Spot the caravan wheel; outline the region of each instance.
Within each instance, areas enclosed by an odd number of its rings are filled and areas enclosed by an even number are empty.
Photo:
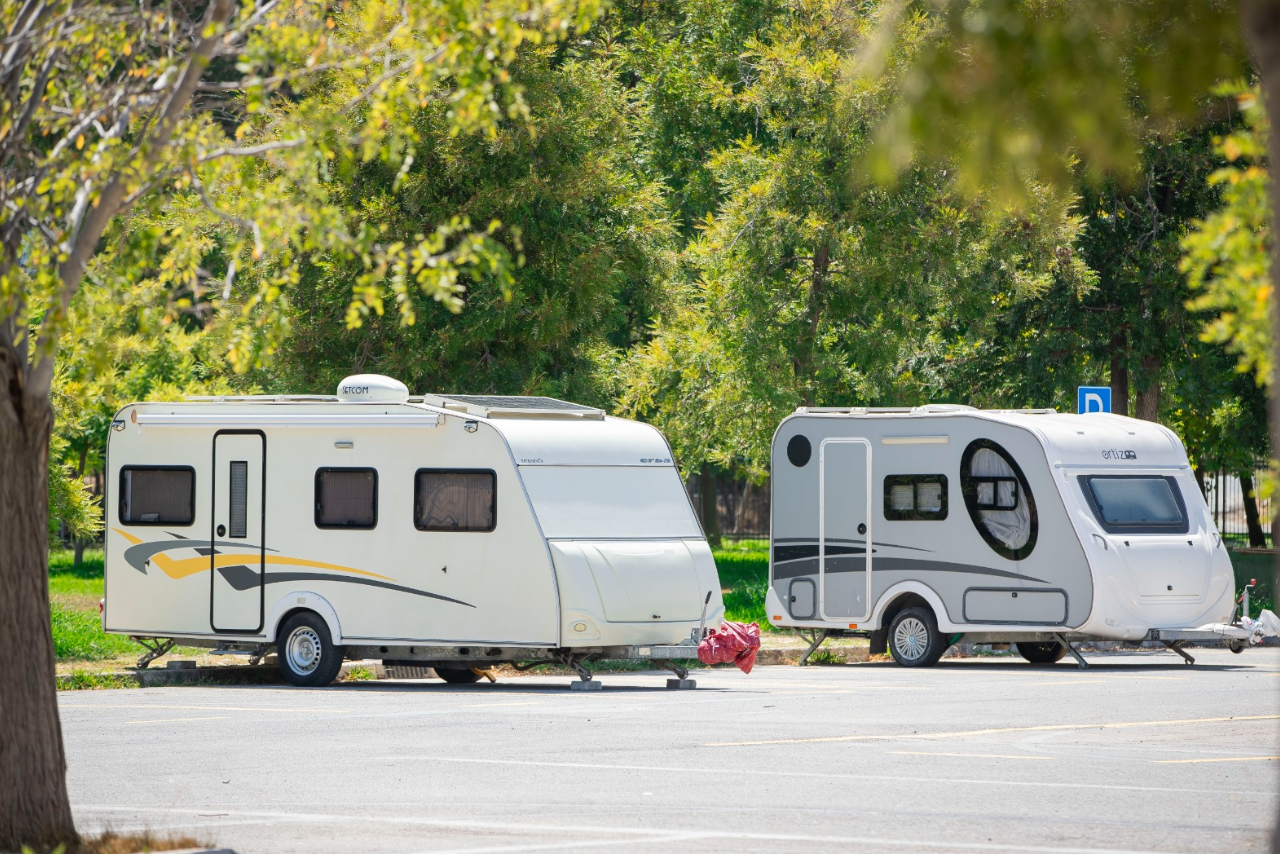
[[[313,612],[301,612],[289,618],[278,633],[277,654],[280,668],[286,680],[295,685],[305,687],[322,687],[332,683],[340,671],[342,662],[342,652],[335,647],[325,621]]]
[[[1056,641],[1049,641],[1045,642],[1016,642],[1016,647],[1021,656],[1031,664],[1052,664],[1062,659],[1067,653],[1066,646]]]
[[[888,631],[890,652],[896,663],[908,667],[926,667],[935,665],[947,648],[932,611],[923,607],[911,607],[900,611],[890,623]]]
[[[452,684],[468,684],[477,682],[482,676],[469,668],[434,667],[437,676],[447,683]]]

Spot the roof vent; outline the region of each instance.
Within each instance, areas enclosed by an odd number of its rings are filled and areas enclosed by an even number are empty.
[[[338,384],[337,396],[340,402],[349,403],[406,403],[408,396],[407,386],[397,380],[386,376],[374,374],[361,374],[347,377]]]

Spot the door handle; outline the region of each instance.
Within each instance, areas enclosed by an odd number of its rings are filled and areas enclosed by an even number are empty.
[[[1096,533],[1091,534],[1095,540],[1103,546],[1104,550],[1108,550],[1109,548],[1106,538]]]

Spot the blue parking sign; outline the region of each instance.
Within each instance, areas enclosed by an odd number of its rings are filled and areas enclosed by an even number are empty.
[[[1078,413],[1082,414],[1104,412],[1108,413],[1112,411],[1111,387],[1094,387],[1080,386],[1078,390]]]

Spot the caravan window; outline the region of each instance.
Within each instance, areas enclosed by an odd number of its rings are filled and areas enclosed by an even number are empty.
[[[947,479],[945,475],[890,475],[884,479],[884,516],[886,520],[943,520],[947,518]]]
[[[188,526],[194,521],[195,471],[190,467],[126,466],[120,472],[119,518],[122,524]]]
[[[371,468],[320,468],[315,474],[315,525],[320,528],[373,529],[377,524],[377,471]]]
[[[992,550],[1008,560],[1024,560],[1033,552],[1038,538],[1038,517],[1035,502],[1025,474],[1010,452],[993,440],[977,439],[969,444],[962,455],[960,464],[961,492],[969,515],[977,532]]]
[[[1175,478],[1170,476],[1112,475],[1084,475],[1080,480],[1085,497],[1099,523],[1110,533],[1159,533],[1182,534],[1189,530],[1186,508]]]
[[[461,470],[423,469],[416,472],[414,517],[416,529],[424,531],[455,532],[492,532],[496,525],[496,474],[490,470]]]
[[[973,477],[977,508],[984,510],[1015,510],[1018,505],[1018,483],[1015,477]]]

